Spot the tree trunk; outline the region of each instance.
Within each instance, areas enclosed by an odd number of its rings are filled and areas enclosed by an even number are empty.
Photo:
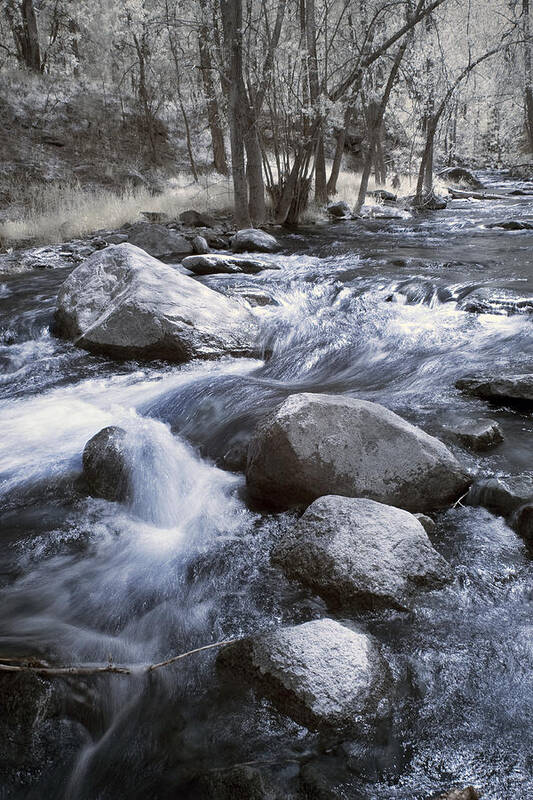
[[[40,50],[38,30],[33,0],[23,0],[18,7],[14,0],[6,0],[5,5],[5,13],[10,26],[19,62],[32,71],[41,72],[43,67]]]
[[[309,96],[311,109],[318,121],[316,131],[314,159],[315,187],[315,199],[318,204],[325,204],[327,200],[327,189],[323,126],[321,118],[321,111],[319,107],[320,89],[316,43],[316,28],[315,5],[314,0],[305,0],[305,32],[307,48],[307,71],[309,87]]]
[[[522,7],[525,47],[525,96],[526,126],[528,137],[529,149],[533,153],[533,85],[532,62],[530,34],[531,33],[530,16],[530,0],[522,0]]]
[[[248,192],[245,167],[244,142],[244,136],[246,124],[246,101],[243,77],[242,13],[242,0],[221,0],[221,8],[225,43],[228,65],[228,72],[225,78],[228,88],[228,108],[232,163],[232,176],[234,192],[234,211],[236,223],[240,228],[250,226],[250,221],[248,205]]]
[[[250,219],[254,226],[260,226],[265,222],[266,216],[265,193],[263,174],[263,160],[254,108],[250,105],[244,140],[247,160],[246,171],[248,186],[248,206]]]
[[[215,169],[222,175],[228,175],[228,167],[226,155],[224,137],[214,83],[212,76],[212,65],[207,26],[202,25],[198,38],[199,45],[200,65],[209,127],[211,136],[214,165]]]

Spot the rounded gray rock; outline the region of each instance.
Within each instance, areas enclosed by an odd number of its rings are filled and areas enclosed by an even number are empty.
[[[451,579],[451,568],[432,546],[421,523],[410,512],[365,499],[334,496],[324,496],[312,503],[294,527],[285,534],[272,553],[273,561],[281,566],[287,576],[298,580],[324,598],[333,609],[350,612],[362,609],[391,607],[402,610],[408,608],[419,590],[438,588]]]
[[[93,255],[74,270],[60,288],[55,319],[55,333],[73,339],[77,345],[91,351],[119,358],[161,358],[176,362],[183,362],[195,358],[214,358],[226,354],[237,356],[255,356],[261,354],[261,347],[257,344],[258,328],[255,317],[245,305],[205,286],[153,258],[140,249],[128,243],[109,247]]]
[[[112,501],[124,501],[131,495],[130,476],[125,450],[126,430],[116,426],[110,426],[101,430],[86,443],[83,453],[83,473],[91,494]]]
[[[277,241],[274,237],[262,230],[253,228],[239,230],[231,239],[231,247],[234,253],[247,252],[261,252],[272,253],[279,249],[279,245]]]
[[[276,630],[265,634],[240,640],[225,647],[218,654],[217,667],[232,678],[250,683],[261,693],[268,697],[297,722],[310,728],[331,728],[340,729],[356,727],[364,716],[375,713],[382,700],[386,697],[391,684],[390,671],[377,642],[370,636],[327,618]]]
[[[297,394],[291,396],[257,427],[250,443],[246,473],[248,489],[253,498],[275,508],[287,508],[293,505],[310,503],[319,497],[331,494],[367,498],[415,512],[425,512],[447,506],[465,492],[471,482],[471,477],[444,444],[380,405],[343,396],[311,394]]]

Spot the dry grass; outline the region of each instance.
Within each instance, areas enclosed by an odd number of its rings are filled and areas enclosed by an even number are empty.
[[[177,217],[181,211],[191,208],[201,211],[209,210],[213,211],[231,209],[232,199],[231,186],[227,179],[212,174],[202,176],[199,183],[194,183],[189,176],[181,175],[169,181],[163,193],[154,196],[146,187],[127,187],[120,192],[104,189],[87,189],[77,183],[59,184],[38,184],[25,187],[12,188],[13,202],[23,209],[17,219],[6,221],[0,224],[0,240],[8,247],[26,242],[50,244],[84,236],[100,229],[116,229],[127,223],[139,220],[143,211],[163,212],[171,218]]]

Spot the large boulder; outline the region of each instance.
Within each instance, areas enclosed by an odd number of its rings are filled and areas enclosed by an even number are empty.
[[[88,350],[120,358],[161,358],[180,363],[195,358],[212,358],[227,354],[238,356],[260,355],[260,349],[256,346],[257,326],[253,313],[242,304],[202,285],[198,282],[165,265],[128,243],[109,247],[93,255],[72,272],[60,288],[55,321],[55,332],[75,340],[76,344]]]
[[[205,254],[201,255],[195,255],[186,257],[182,262],[182,266],[197,275],[222,274],[256,274],[266,269],[280,269],[277,265],[272,264],[267,261],[247,256],[234,256],[223,254]]]
[[[276,630],[265,634],[240,640],[223,648],[216,659],[218,668],[240,682],[244,680],[268,697],[297,722],[310,728],[355,728],[365,715],[375,713],[382,699],[386,696],[391,680],[389,670],[376,641],[371,637],[327,618]]]
[[[250,443],[246,473],[248,487],[252,497],[273,507],[285,508],[298,504],[308,504],[320,496],[331,494],[367,498],[416,512],[423,512],[447,506],[467,489],[471,481],[470,476],[444,444],[380,405],[343,396],[311,394],[298,394],[291,396],[257,427]]]
[[[484,376],[460,379],[455,384],[458,389],[465,393],[500,403],[508,401],[528,404],[533,403],[533,374],[525,374],[521,375],[499,376]]]
[[[274,237],[262,230],[253,228],[239,230],[231,239],[231,248],[235,253],[246,252],[263,252],[272,253],[279,249],[279,245],[277,241]]]
[[[129,243],[138,247],[154,257],[166,261],[180,258],[193,252],[193,247],[188,240],[176,232],[161,225],[147,222],[140,222],[131,226],[128,230],[128,239]]]
[[[91,495],[113,501],[125,501],[131,496],[131,475],[125,446],[127,435],[125,430],[116,426],[110,426],[101,430],[88,441],[83,452],[83,473]]]
[[[361,609],[391,607],[403,610],[409,607],[418,590],[442,587],[451,577],[450,567],[432,546],[421,523],[409,512],[367,499],[327,496],[315,501],[276,546],[272,554],[273,561],[281,566],[288,577],[299,580],[325,599],[332,609],[351,612]]]
[[[441,170],[438,175],[446,180],[464,184],[476,189],[483,189],[483,183],[468,169],[461,167],[452,167]]]

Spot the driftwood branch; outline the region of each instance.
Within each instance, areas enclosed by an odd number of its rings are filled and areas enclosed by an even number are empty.
[[[229,644],[237,640],[231,639],[209,644],[174,656],[164,661],[155,664],[135,666],[117,665],[110,662],[106,664],[91,664],[53,667],[44,662],[18,658],[8,658],[0,659],[0,672],[13,673],[30,673],[40,675],[44,677],[53,677],[84,676],[104,674],[134,675],[151,673],[192,655]]]

